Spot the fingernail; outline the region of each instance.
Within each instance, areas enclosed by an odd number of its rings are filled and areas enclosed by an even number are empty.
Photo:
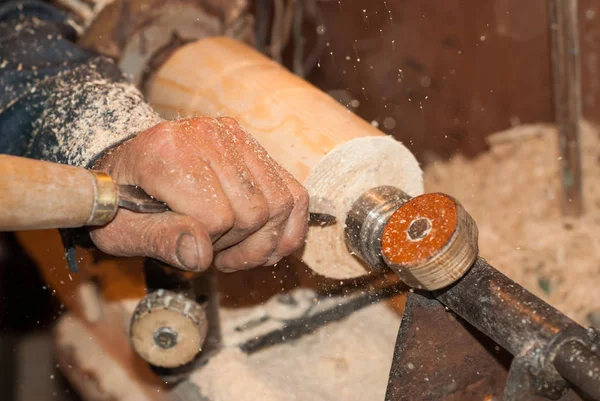
[[[190,234],[182,234],[177,242],[176,255],[179,262],[186,268],[190,270],[198,270],[198,258],[199,260],[198,250],[195,238]]]
[[[276,264],[282,260],[283,258],[283,256],[278,256],[280,255],[273,254],[264,265],[265,266],[272,266]]]

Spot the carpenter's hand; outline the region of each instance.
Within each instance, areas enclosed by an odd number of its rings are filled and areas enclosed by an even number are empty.
[[[263,148],[231,118],[195,118],[159,124],[118,147],[99,161],[95,168],[108,172],[118,184],[131,184],[140,186],[149,194],[167,203],[173,212],[154,214],[140,214],[120,209],[113,221],[106,226],[91,230],[92,238],[99,249],[117,256],[147,256],[159,259],[176,267],[195,271],[207,268],[214,259],[216,267],[224,271],[231,271],[274,264],[303,245],[308,225],[308,196],[306,190],[286,171],[271,159]]]

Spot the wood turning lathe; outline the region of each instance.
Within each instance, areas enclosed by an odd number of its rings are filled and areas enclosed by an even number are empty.
[[[405,283],[362,288],[366,295],[340,296],[330,308],[313,307],[311,294],[283,300],[270,312],[281,319],[264,330],[248,328],[255,341],[233,339],[221,330],[211,278],[175,273],[140,259],[93,258],[93,254],[81,251],[81,273],[73,277],[65,267],[58,237],[48,232],[19,233],[20,239],[40,265],[44,276],[70,311],[57,326],[57,351],[64,364],[79,367],[65,372],[86,399],[144,400],[206,400],[206,378],[202,373],[228,349],[237,348],[248,353],[308,334],[332,321],[339,321],[361,308],[412,288],[408,295],[388,383],[386,400],[578,400],[583,396],[600,401],[600,344],[597,331],[585,329],[498,272],[478,255],[476,224],[459,202],[446,194],[424,194],[420,167],[412,154],[402,145],[351,113],[336,101],[246,45],[228,38],[212,37],[191,43],[175,51],[147,83],[149,101],[165,118],[188,117],[201,115],[233,117],[266,148],[270,155],[305,185],[321,210],[336,217],[337,224],[310,226],[306,247],[296,256],[319,275],[344,281],[366,275],[377,276],[390,269]],[[79,336],[92,337],[95,349],[83,349],[76,341]],[[85,361],[96,357],[97,370]],[[43,237],[47,244],[42,251],[38,245]],[[123,375],[106,375],[111,369]]]

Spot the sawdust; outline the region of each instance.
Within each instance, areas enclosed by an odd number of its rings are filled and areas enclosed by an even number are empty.
[[[226,349],[210,360],[207,366],[195,372],[191,378],[200,388],[201,395],[211,400],[240,400],[285,401],[308,400],[335,401],[384,400],[400,317],[384,304],[375,304],[357,312],[340,322],[328,324],[310,336],[303,337],[296,341],[271,347],[249,356],[234,348]]]
[[[552,125],[534,125],[522,126],[496,134],[490,138],[491,150],[473,160],[468,160],[458,155],[448,162],[435,162],[425,169],[425,186],[427,192],[439,191],[447,193],[458,199],[475,219],[479,227],[480,254],[505,274],[583,325],[589,325],[588,314],[600,308],[600,141],[596,128],[586,123],[582,131],[582,163],[583,167],[585,214],[580,221],[568,221],[562,218],[557,134]]]
[[[53,91],[45,98],[44,111],[33,125],[33,137],[29,146],[29,152],[40,153],[45,160],[64,162],[74,165],[89,167],[102,152],[163,121],[144,100],[143,96],[132,84],[125,82],[115,82],[103,78],[93,62],[79,70],[70,71],[53,78],[49,86],[47,80],[40,83],[40,90]],[[52,133],[53,141],[38,139],[39,133]],[[106,62],[98,57],[97,62]],[[38,88],[34,86],[32,92]]]

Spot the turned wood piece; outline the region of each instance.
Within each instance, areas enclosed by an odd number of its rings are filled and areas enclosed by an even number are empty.
[[[478,255],[478,229],[473,219],[457,201],[448,195],[437,193],[430,193],[413,198],[402,205],[389,219],[384,229],[381,242],[382,255],[388,266],[394,270],[407,285],[418,289],[435,290],[448,286],[462,277],[470,268]]]
[[[185,297],[181,294],[161,289],[150,294],[141,300],[133,314],[131,323],[130,334],[132,344],[137,353],[151,365],[163,368],[176,368],[191,362],[201,350],[206,337],[208,324],[205,311],[198,303]]]
[[[116,185],[106,174],[77,167],[25,158],[5,155],[0,155],[0,231],[31,230],[53,228],[72,228],[87,225],[103,225],[113,218],[117,210],[118,192]]]
[[[415,158],[404,145],[376,129],[323,92],[248,46],[227,38],[217,37],[200,40],[185,46],[174,52],[149,81],[147,95],[150,102],[163,117],[170,119],[197,116],[227,116],[235,118],[269,153],[272,157],[307,187],[313,202],[312,208],[336,216],[338,222],[343,222],[354,201],[369,189],[384,185],[394,186],[413,196],[423,193],[422,172]],[[342,279],[360,276],[367,273],[365,266],[350,253],[344,241],[344,223],[310,227],[306,245],[300,256],[309,267],[321,275]]]

